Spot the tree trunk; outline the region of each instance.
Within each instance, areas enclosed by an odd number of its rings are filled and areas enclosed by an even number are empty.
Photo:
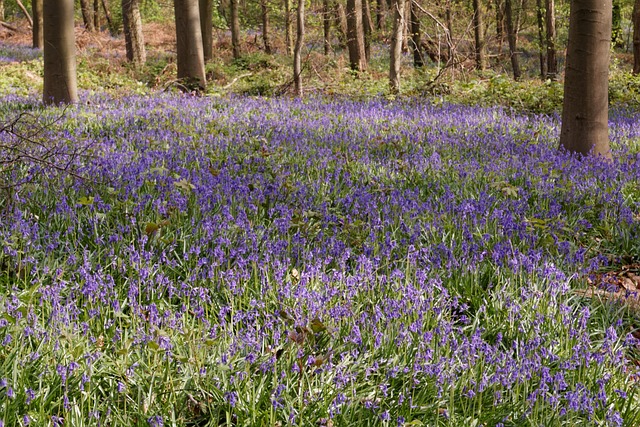
[[[199,7],[198,0],[174,0],[175,19],[176,25],[177,57],[178,73],[177,77],[185,83],[185,89],[190,90],[204,90],[206,87],[206,81],[200,24]]]
[[[390,60],[390,66],[389,79],[390,89],[392,93],[398,93],[400,88],[400,71],[401,59],[402,43],[404,20],[405,13],[404,15],[405,0],[394,0],[392,7],[394,15],[393,30],[391,41]]]
[[[44,72],[43,103],[47,105],[65,103],[73,103],[78,101],[76,73],[76,57],[74,27],[74,0],[47,0],[43,5],[44,27],[44,47],[43,51],[44,61]]]
[[[95,28],[93,19],[91,6],[88,0],[80,0],[81,9],[83,20],[84,25],[86,30],[90,32],[95,31]]]
[[[445,11],[446,23],[448,34],[448,47],[447,45],[448,57],[453,61],[455,54],[453,40],[453,20],[451,4],[451,0],[446,0]]]
[[[262,20],[262,33],[265,51],[266,54],[271,54],[272,50],[270,41],[269,36],[269,24],[268,5],[267,0],[260,0]]]
[[[349,54],[350,67],[356,71],[365,71],[367,67],[364,40],[362,13],[362,0],[347,0],[347,34],[348,38],[347,42]]]
[[[371,41],[373,34],[373,23],[371,15],[370,6],[370,0],[362,0],[363,31],[364,39],[365,55],[367,63],[369,62],[370,58],[370,49]]]
[[[143,65],[146,61],[146,52],[144,42],[144,38],[142,30],[142,24],[139,6],[139,0],[122,0],[121,3],[123,25],[123,29],[125,40],[126,56],[128,60],[137,66]]]
[[[107,25],[111,34],[116,34],[117,30],[111,17],[111,12],[110,14],[108,0],[101,0],[102,7],[104,12],[105,18],[107,22]]]
[[[513,16],[511,4],[511,0],[505,0],[505,10],[507,31],[507,35],[509,47],[511,63],[513,72],[514,80],[519,81],[521,77],[521,71],[519,65],[518,55],[517,48],[517,44],[516,29],[513,22]]]
[[[473,9],[474,13],[473,20],[474,29],[475,47],[476,68],[481,71],[486,69],[485,40],[484,34],[483,11],[481,0],[472,0]]]
[[[420,68],[424,66],[424,58],[422,52],[421,34],[420,21],[417,12],[417,7],[413,0],[409,0],[410,1],[411,15],[411,47],[413,52],[414,64],[414,68]]]
[[[612,20],[612,0],[572,0],[570,9],[569,33],[566,64],[560,146],[568,151],[586,155],[591,153],[611,158],[608,134],[608,76]]]
[[[612,42],[615,47],[622,48],[624,45],[624,39],[622,27],[622,19],[621,4],[621,0],[612,0]]]
[[[101,31],[100,6],[100,0],[94,0],[93,5],[93,11],[94,27],[97,31]]]
[[[202,38],[204,60],[207,61],[212,59],[213,47],[213,0],[199,0],[200,23]]]
[[[285,41],[287,54],[290,55],[293,53],[293,48],[292,27],[292,22],[290,10],[291,6],[290,5],[290,0],[284,0],[284,7],[285,29]]]
[[[331,49],[330,38],[331,19],[330,4],[330,0],[323,0],[323,36],[324,54],[329,55]]]
[[[239,0],[230,0],[230,13],[231,23],[230,21],[231,31],[232,45],[233,55],[234,59],[239,59],[241,55],[240,40],[239,8]]]
[[[339,0],[336,5],[336,25],[338,29],[338,36],[340,43],[340,47],[343,49],[347,48],[348,34],[347,28],[348,29],[346,12],[344,7]]]
[[[557,66],[556,50],[555,46],[556,40],[556,32],[555,7],[554,0],[547,0],[546,5],[546,28],[547,32],[546,35],[547,57],[547,79],[556,80],[558,71]]]
[[[43,0],[32,0],[33,27],[32,29],[33,43],[33,48],[41,49],[44,47],[43,24]]]
[[[633,55],[634,59],[633,74],[640,74],[640,0],[635,0],[634,5],[632,18],[633,28]]]
[[[4,0],[0,0],[0,20],[3,21],[5,20],[5,11]]]
[[[540,74],[541,79],[545,79],[547,74],[546,67],[545,45],[544,30],[544,19],[543,15],[544,13],[543,9],[542,0],[537,0],[536,7],[537,24],[538,28],[539,52]]]
[[[382,30],[385,18],[387,6],[387,4],[386,0],[376,0],[376,28],[379,32],[380,31]]]
[[[303,44],[305,28],[304,27],[304,19],[305,17],[304,12],[305,0],[298,0],[297,11],[296,39],[294,53],[294,83],[296,96],[302,97],[303,93],[301,74],[301,53]]]

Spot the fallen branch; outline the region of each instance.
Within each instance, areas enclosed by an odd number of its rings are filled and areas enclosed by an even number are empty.
[[[237,82],[239,79],[250,76],[253,74],[251,73],[244,73],[246,74],[242,74],[236,77],[229,83],[223,87],[223,89],[227,89]]]
[[[0,21],[0,26],[4,27],[10,30],[11,31],[15,32],[19,32],[18,28],[11,25],[3,21]]]
[[[17,5],[18,5],[25,15],[28,21],[31,28],[33,28],[33,21],[28,11],[25,7],[20,0],[16,0]]]

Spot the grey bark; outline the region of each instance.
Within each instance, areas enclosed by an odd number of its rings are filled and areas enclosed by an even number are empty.
[[[239,0],[230,0],[230,15],[231,23],[230,21],[233,55],[234,59],[239,59],[241,55],[240,38],[239,10]]]
[[[370,60],[370,52],[371,40],[373,36],[373,23],[371,15],[370,6],[370,0],[362,0],[363,31],[365,51],[365,55],[367,62]]]
[[[260,0],[261,7],[262,23],[262,32],[263,40],[265,51],[265,53],[270,54],[272,53],[272,51],[269,34],[269,11],[268,4],[267,0]]]
[[[546,25],[547,35],[546,39],[547,53],[547,79],[556,80],[558,72],[556,49],[556,30],[555,7],[554,0],[547,0],[546,5]]]
[[[634,5],[632,18],[633,32],[633,55],[634,59],[633,74],[640,74],[640,0],[635,0]]]
[[[481,0],[472,0],[472,4],[474,13],[473,20],[474,29],[475,49],[476,68],[479,70],[486,70],[486,63],[485,42],[483,16],[484,14]]]
[[[101,31],[101,20],[100,15],[101,17],[100,8],[100,0],[94,0],[93,5],[93,12],[94,26],[97,31]]]
[[[284,7],[285,29],[285,41],[287,54],[289,55],[293,54],[293,47],[292,26],[292,22],[290,10],[291,9],[290,0],[284,0]]]
[[[126,58],[131,62],[137,66],[143,65],[146,61],[146,51],[144,43],[144,38],[142,30],[142,23],[139,5],[139,0],[122,0],[121,2],[123,25],[123,30],[125,38]]]
[[[347,26],[347,18],[345,9],[341,2],[338,1],[336,5],[336,26],[338,30],[338,38],[340,42],[340,47],[344,50],[347,46],[348,35]]]
[[[198,0],[174,0],[176,28],[177,51],[178,79],[183,80],[186,84],[186,89],[191,89],[191,85],[197,86],[197,89],[204,90],[206,87],[206,82],[203,53]]]
[[[546,58],[545,51],[546,43],[544,35],[544,12],[543,7],[542,0],[536,0],[536,12],[538,32],[539,51],[540,78],[545,79],[547,75],[546,64]]]
[[[213,0],[199,0],[200,23],[203,48],[204,60],[207,61],[212,59],[213,51]]]
[[[46,105],[78,102],[76,68],[76,56],[74,26],[74,0],[47,0],[43,5],[44,29],[44,47],[43,51],[44,61],[44,72],[43,103]]]
[[[422,53],[422,48],[421,33],[420,22],[417,8],[413,0],[409,0],[410,1],[411,15],[411,48],[413,53],[414,63],[414,68],[419,68],[424,66],[424,57]]]
[[[93,15],[91,7],[89,0],[80,0],[81,11],[83,19],[83,22],[87,31],[91,32],[95,31],[95,28],[93,19]]]
[[[520,80],[521,76],[521,72],[519,64],[518,54],[517,49],[517,33],[516,35],[517,28],[514,24],[513,19],[513,15],[511,3],[511,0],[505,0],[505,12],[508,44],[509,44],[510,57],[514,79],[516,81]]]
[[[323,15],[323,38],[324,54],[329,55],[331,48],[330,39],[331,17],[330,0],[323,0],[323,7],[322,11]]]
[[[32,29],[33,43],[33,48],[43,49],[44,45],[43,24],[43,0],[32,0],[33,27]]]
[[[301,71],[302,73],[301,64],[301,56],[305,30],[304,24],[305,14],[304,10],[305,0],[298,0],[297,11],[296,39],[294,51],[294,83],[296,96],[302,97],[303,93]]]
[[[365,71],[367,67],[364,39],[362,12],[362,0],[347,0],[347,41],[349,56],[350,67],[356,71]]]
[[[393,16],[394,16],[393,25],[393,29],[391,41],[389,79],[390,89],[392,93],[398,93],[400,88],[400,71],[401,59],[402,43],[404,20],[405,12],[404,14],[405,0],[394,0],[392,4]]]

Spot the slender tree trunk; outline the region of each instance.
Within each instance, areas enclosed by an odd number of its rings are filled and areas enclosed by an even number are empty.
[[[93,5],[93,14],[94,24],[95,30],[100,31],[101,29],[101,20],[100,15],[101,17],[100,8],[100,0],[94,0]]]
[[[612,0],[572,0],[570,10],[569,33],[564,88],[564,96],[560,142],[560,147],[569,151],[585,155],[592,153],[611,158],[608,134],[608,76],[612,20]]]
[[[239,8],[239,0],[231,0],[230,3],[231,32],[232,44],[233,55],[234,59],[239,59],[241,55],[240,40]]]
[[[331,48],[330,39],[331,17],[330,0],[323,0],[323,36],[324,54],[329,55]]]
[[[634,59],[633,74],[640,74],[640,0],[635,0],[634,5],[632,18],[633,24],[633,55]]]
[[[542,0],[537,0],[536,7],[537,23],[538,29],[539,51],[540,75],[541,79],[545,79],[547,74],[546,65],[545,45],[544,30],[544,16],[543,18],[544,11],[543,9]]]
[[[612,0],[612,41],[614,46],[620,48],[624,46],[624,40],[622,28],[622,19],[621,4],[621,0]]]
[[[174,0],[174,4],[176,28],[178,79],[183,80],[187,89],[192,89],[191,86],[195,86],[200,90],[206,89],[206,81],[200,24],[199,7],[198,0]]]
[[[32,29],[33,41],[33,48],[43,49],[44,45],[43,22],[43,0],[32,0],[33,27]]]
[[[509,46],[511,63],[513,72],[514,80],[518,81],[521,77],[521,72],[519,64],[517,48],[517,44],[516,29],[513,22],[513,16],[511,4],[511,0],[505,0],[505,10],[508,42]]]
[[[411,47],[413,52],[414,64],[414,68],[420,68],[424,66],[424,58],[422,53],[422,49],[420,21],[417,13],[417,9],[416,5],[413,0],[409,0],[410,4],[411,14]]]
[[[501,46],[503,42],[504,38],[505,30],[504,17],[504,10],[502,0],[494,0],[494,4],[496,17],[496,36],[500,45]]]
[[[363,32],[364,38],[365,56],[368,63],[370,59],[370,49],[371,41],[373,34],[373,23],[371,15],[370,6],[370,0],[362,0]]]
[[[367,67],[364,40],[362,13],[362,0],[347,0],[347,29],[349,57],[350,65],[353,70],[360,71],[365,71]]]
[[[485,38],[484,35],[483,11],[482,0],[472,0],[474,15],[473,20],[474,30],[475,46],[476,68],[479,70],[486,70]]]
[[[284,7],[285,29],[285,41],[287,54],[290,55],[293,53],[293,47],[292,26],[292,22],[290,8],[291,10],[290,0],[284,0]]]
[[[15,0],[17,5],[21,9],[29,23],[30,26],[33,27],[33,22],[32,18],[27,9],[20,0]]]
[[[104,12],[105,18],[107,22],[107,25],[111,34],[115,34],[117,29],[115,28],[114,23],[111,17],[111,12],[110,14],[108,0],[101,0],[102,7]]]
[[[260,0],[262,20],[262,33],[264,46],[266,54],[271,54],[272,50],[269,35],[269,11],[268,4],[267,0]]]
[[[203,46],[204,61],[212,60],[213,48],[213,0],[199,0],[200,22]]]
[[[394,0],[392,7],[394,16],[390,55],[390,66],[389,79],[390,89],[392,93],[398,93],[400,88],[400,69],[401,63],[402,43],[404,20],[405,12],[404,14],[405,0]]]
[[[303,94],[301,72],[302,72],[301,65],[301,53],[303,44],[305,29],[304,25],[305,11],[304,13],[305,0],[298,0],[297,11],[297,18],[296,33],[297,33],[294,51],[294,83],[296,96],[301,97]]]
[[[95,28],[92,13],[91,5],[89,0],[80,0],[81,9],[83,20],[84,25],[86,30],[90,32],[95,31]]]
[[[453,20],[451,4],[451,0],[446,0],[445,8],[445,12],[446,24],[448,33],[448,47],[447,45],[448,57],[451,59],[453,59],[455,55],[453,40]]]
[[[146,51],[144,43],[144,38],[142,30],[142,23],[139,5],[139,0],[122,0],[121,3],[123,26],[123,30],[125,38],[126,58],[131,62],[137,66],[143,65],[146,61]]]
[[[380,31],[382,30],[385,19],[387,5],[386,0],[376,0],[376,28],[379,32]]]
[[[403,21],[404,24],[402,30],[403,31],[402,36],[402,52],[404,53],[409,52],[410,27],[411,17],[410,5],[405,4],[404,11],[405,15]],[[405,3],[411,1],[413,0],[405,0]]]
[[[4,0],[0,0],[0,20],[4,21],[5,19],[5,11]]]
[[[43,51],[44,61],[44,72],[43,101],[45,105],[65,103],[73,103],[78,101],[76,73],[76,57],[74,27],[74,0],[47,0],[43,5],[44,27],[44,47]]]
[[[558,71],[557,66],[556,47],[556,31],[555,8],[554,0],[546,0],[546,26],[547,64],[547,79],[556,80]]]
[[[344,7],[339,0],[336,5],[336,24],[338,31],[338,36],[340,43],[340,47],[343,49],[347,48],[348,34],[348,29],[346,12]]]

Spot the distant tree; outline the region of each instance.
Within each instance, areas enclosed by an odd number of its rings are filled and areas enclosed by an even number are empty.
[[[485,41],[484,30],[484,16],[482,0],[472,0],[473,12],[474,40],[475,38],[475,50],[476,68],[479,70],[485,70],[487,65],[486,62]]]
[[[370,50],[371,42],[373,35],[374,28],[371,13],[369,0],[362,0],[362,9],[363,31],[364,46],[365,50],[365,55],[367,63],[370,61]]]
[[[391,41],[390,58],[389,81],[390,89],[392,93],[398,93],[400,88],[400,69],[402,45],[402,35],[405,15],[404,11],[406,0],[394,0],[392,4],[392,10],[394,15],[392,36]]]
[[[138,66],[143,65],[146,61],[146,52],[144,44],[144,38],[142,30],[142,24],[139,6],[139,0],[122,0],[121,3],[123,26],[125,40],[126,56],[129,61]]]
[[[612,0],[612,41],[615,46],[619,48],[624,47],[624,39],[622,27],[622,10],[621,0]]]
[[[330,0],[323,0],[323,7],[322,11],[323,17],[323,38],[324,54],[329,55],[331,47],[330,42],[331,17]]]
[[[348,34],[347,17],[345,9],[342,3],[339,0],[336,4],[335,13],[336,11],[336,25],[338,32],[338,38],[340,42],[340,47],[343,49],[347,48]]]
[[[513,75],[516,81],[520,80],[521,76],[521,72],[519,64],[517,46],[517,25],[514,25],[512,6],[512,0],[505,0],[505,12],[508,42]]]
[[[272,49],[269,34],[269,11],[268,0],[260,0],[261,9],[262,25],[262,33],[265,53],[270,54],[272,53]]]
[[[410,43],[414,61],[413,62],[415,68],[421,68],[424,64],[424,59],[422,51],[421,31],[420,24],[420,20],[418,15],[417,4],[413,2],[417,0],[409,0],[411,11],[411,43]]]
[[[213,0],[199,0],[201,33],[202,35],[203,52],[205,61],[211,60],[213,53]]]
[[[191,89],[192,84],[202,91],[206,88],[206,82],[202,41],[200,26],[199,7],[198,0],[174,0],[174,4],[176,27],[177,53],[178,79],[185,81],[187,89]]]
[[[546,64],[546,51],[545,53],[546,42],[544,34],[544,7],[541,0],[536,0],[536,13],[538,33],[539,53],[540,77],[545,80],[547,75]]]
[[[566,64],[560,147],[569,151],[585,155],[591,153],[611,159],[611,154],[608,135],[608,76],[612,21],[612,0],[572,0],[570,8],[569,33]]]
[[[241,55],[240,38],[239,6],[239,0],[230,0],[230,25],[232,44],[233,55],[234,59],[239,59]]]
[[[365,71],[367,68],[366,54],[365,50],[363,24],[362,11],[362,0],[347,0],[347,42],[349,54],[349,60],[351,69],[358,71]]]
[[[44,47],[43,51],[44,61],[44,72],[43,101],[45,105],[77,102],[78,98],[77,92],[76,57],[74,27],[74,0],[46,0],[43,5],[44,29]]]
[[[94,26],[97,31],[101,31],[101,21],[100,4],[100,0],[94,0],[93,3],[93,12]]]
[[[556,32],[555,7],[554,0],[546,0],[546,27],[547,35],[546,39],[547,55],[547,79],[556,80],[558,71],[557,67],[556,46]]]
[[[640,0],[635,0],[634,5],[632,18],[633,28],[633,54],[634,58],[633,73],[638,75],[640,72]]]
[[[35,48],[42,49],[44,46],[43,21],[43,0],[32,0],[33,27],[32,29],[33,41],[33,47]]]
[[[302,84],[301,54],[305,32],[304,19],[305,21],[305,12],[304,8],[305,4],[305,0],[298,0],[297,11],[296,39],[294,51],[294,83],[296,96],[302,97],[303,93]]]
[[[4,21],[5,17],[5,11],[4,0],[0,0],[0,20]]]
[[[93,32],[95,29],[93,17],[93,12],[89,0],[80,0],[81,11],[85,28],[88,32]]]
[[[288,55],[293,54],[293,46],[292,27],[291,10],[290,0],[284,0],[284,8],[285,30],[285,37],[286,51]]]

